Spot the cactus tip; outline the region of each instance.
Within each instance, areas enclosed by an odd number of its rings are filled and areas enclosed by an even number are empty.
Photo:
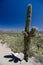
[[[32,6],[31,2],[29,5],[28,3],[28,6]]]

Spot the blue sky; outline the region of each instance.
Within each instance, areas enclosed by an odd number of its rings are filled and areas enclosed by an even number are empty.
[[[15,30],[19,29],[17,30],[23,30],[25,26],[26,19],[27,7],[30,2],[32,5],[32,12],[31,23],[31,27],[33,27],[34,26],[40,28],[38,29],[43,31],[43,0],[0,0],[0,29],[5,30],[12,30],[17,29]]]

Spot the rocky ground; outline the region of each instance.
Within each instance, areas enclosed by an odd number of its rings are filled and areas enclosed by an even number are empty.
[[[22,53],[13,53],[10,48],[9,48],[4,44],[3,46],[0,42],[0,65],[43,65],[43,64],[41,64],[37,59],[33,58],[35,57],[29,58],[28,62],[25,62],[25,60],[23,60],[24,54]],[[19,58],[20,58],[20,59],[19,60]],[[21,60],[22,60],[22,61],[21,62]]]

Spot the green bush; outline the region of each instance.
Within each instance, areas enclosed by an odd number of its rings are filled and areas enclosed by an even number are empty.
[[[15,45],[14,46],[11,50],[14,52],[20,52],[20,48]]]

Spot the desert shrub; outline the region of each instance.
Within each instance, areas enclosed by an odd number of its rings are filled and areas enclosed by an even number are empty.
[[[8,45],[11,49],[14,45],[15,43],[15,38],[13,37],[7,37],[5,40],[5,42],[7,43],[7,47]]]
[[[4,38],[3,37],[3,35],[0,35],[0,39]]]
[[[14,52],[16,48],[17,51],[19,51],[19,49],[22,50],[23,44],[23,36],[19,35],[15,37],[11,36],[7,36],[5,39],[6,44],[7,42],[7,46],[11,48],[11,50],[12,48]]]
[[[36,56],[34,57],[36,58],[40,61],[39,62],[43,63],[43,56],[39,54]]]
[[[14,45],[13,48],[10,49],[14,52],[20,52],[20,48],[18,46]]]

